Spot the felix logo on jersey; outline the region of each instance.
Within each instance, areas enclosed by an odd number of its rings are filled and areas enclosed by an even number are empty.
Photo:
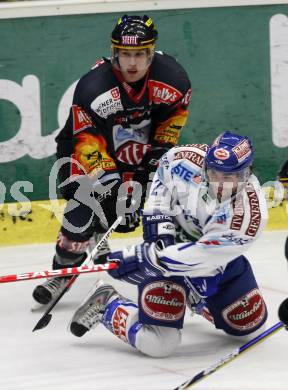
[[[126,331],[126,325],[129,314],[124,308],[118,307],[115,312],[113,316],[112,326],[113,332],[116,336],[126,342],[127,342]]]

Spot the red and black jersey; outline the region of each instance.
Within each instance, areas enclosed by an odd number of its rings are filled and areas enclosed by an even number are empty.
[[[138,169],[153,150],[158,150],[158,158],[178,141],[181,129],[185,125],[188,114],[187,109],[191,94],[191,87],[187,74],[181,65],[171,56],[156,52],[148,72],[138,88],[124,81],[120,71],[112,66],[110,59],[104,58],[98,61],[90,71],[80,79],[76,87],[70,114],[64,127],[56,138],[57,146],[57,157],[73,157],[73,161],[78,163],[71,163],[70,174],[75,175],[86,173],[90,175],[95,175],[100,168],[108,175]]]

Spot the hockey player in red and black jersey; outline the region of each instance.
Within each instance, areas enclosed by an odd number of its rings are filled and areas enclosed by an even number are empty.
[[[191,88],[189,79],[183,67],[171,56],[155,51],[155,43],[158,33],[151,18],[147,16],[130,16],[124,15],[118,21],[112,33],[111,57],[98,60],[91,70],[81,78],[76,87],[69,116],[65,125],[57,137],[57,154],[62,195],[68,202],[64,214],[63,222],[58,236],[53,264],[54,269],[81,265],[87,256],[86,251],[93,238],[98,241],[116,219],[117,215],[116,210],[119,205],[119,191],[128,177],[141,184],[141,200],[131,207],[131,195],[127,195],[125,200],[126,209],[122,223],[117,230],[121,232],[132,232],[139,224],[139,211],[144,202],[147,184],[151,180],[159,159],[169,149],[177,144],[181,131],[187,120],[188,114],[187,108],[190,100]],[[34,289],[33,296],[38,303],[47,304],[61,292],[67,282],[64,278],[53,278]],[[109,248],[107,244],[93,261],[99,263],[105,261]],[[103,210],[102,217],[91,206],[91,193]],[[86,197],[82,178],[90,178]]]

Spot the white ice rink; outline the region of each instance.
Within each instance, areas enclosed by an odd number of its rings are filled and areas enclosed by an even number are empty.
[[[31,291],[39,281],[30,281],[0,284],[0,301],[0,390],[171,390],[218,360],[243,343],[234,340],[214,329],[212,325],[201,317],[191,317],[187,312],[182,342],[172,357],[161,359],[153,359],[142,355],[112,335],[101,325],[79,339],[67,332],[67,326],[74,311],[92,286],[97,275],[112,280],[104,273],[80,275],[74,285],[52,312],[53,318],[46,328],[32,333],[32,329],[41,316],[43,312],[31,312],[32,300]],[[288,390],[288,332],[284,328],[263,342],[240,356],[235,360],[195,385],[192,389],[221,390]],[[278,322],[277,311],[280,302],[288,296],[288,275],[286,261],[284,255],[284,243],[287,231],[265,232],[248,254],[269,309],[268,327]],[[0,248],[0,275],[49,269],[55,245],[33,245]],[[113,281],[124,295],[135,297],[135,289],[131,286]],[[128,240],[111,240],[111,246],[115,249],[124,244],[128,244]]]

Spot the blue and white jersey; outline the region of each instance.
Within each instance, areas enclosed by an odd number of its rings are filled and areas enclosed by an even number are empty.
[[[251,174],[247,184],[233,197],[220,203],[214,198],[210,196],[207,184],[204,179],[203,165],[205,156],[209,146],[205,144],[192,144],[172,148],[161,158],[158,169],[154,177],[151,187],[148,201],[144,210],[144,214],[152,214],[159,210],[164,214],[172,216],[177,229],[182,229],[191,240],[173,245],[161,250],[155,250],[161,264],[168,270],[166,276],[174,275],[196,277],[203,277],[212,276],[224,271],[227,264],[245,252],[256,238],[260,235],[266,224],[268,217],[266,201],[259,182],[255,175]]]

